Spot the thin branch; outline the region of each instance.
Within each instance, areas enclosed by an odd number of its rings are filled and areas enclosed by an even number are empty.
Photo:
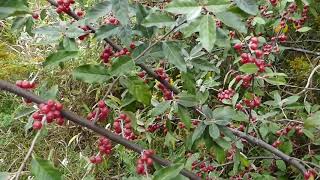
[[[34,138],[28,151],[25,157],[18,170],[15,176],[15,180],[18,180],[21,173],[25,166],[27,161],[31,155],[33,150],[38,138],[39,138],[41,131],[42,130],[39,130]]]
[[[229,128],[229,130],[233,132],[236,136],[240,137],[246,140],[252,144],[254,144],[261,147],[279,157],[284,161],[292,165],[298,169],[303,175],[306,171],[305,167],[298,161],[296,159],[285,154],[276,148],[261,140],[248,135],[242,132],[235,129]]]
[[[306,92],[310,85],[312,81],[312,79],[315,73],[320,67],[320,65],[317,65],[312,71],[310,75],[309,76],[307,83],[305,87],[305,89],[304,89],[298,93],[296,94],[299,95],[303,93]],[[316,58],[317,59],[319,59],[320,57],[320,56]]]
[[[72,112],[67,110],[62,110],[61,115],[67,119],[79,125],[87,128],[109,139],[114,142],[122,145],[128,149],[132,150],[140,154],[144,149],[138,145],[121,137],[121,136],[115,134],[109,130],[106,129],[101,127],[97,126],[89,121],[82,117],[80,117]],[[38,104],[45,103],[45,100],[40,98],[40,97],[30,92],[20,88],[14,85],[3,80],[0,80],[0,89],[6,91],[7,91],[30,100]],[[151,158],[156,162],[163,166],[167,166],[171,165],[171,162],[167,160],[163,159],[156,155],[152,155]],[[191,172],[187,170],[183,169],[180,173],[185,176],[191,179],[192,180],[199,180],[201,179]]]
[[[289,50],[294,51],[301,52],[309,54],[314,54],[312,55],[320,56],[320,52],[316,52],[304,49],[292,47],[284,47],[285,49],[283,50]]]

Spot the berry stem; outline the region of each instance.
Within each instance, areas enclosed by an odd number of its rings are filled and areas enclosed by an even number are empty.
[[[19,180],[19,177],[26,164],[26,163],[31,155],[37,141],[37,140],[40,136],[42,129],[42,128],[38,131],[37,132],[34,138],[35,139],[33,139],[29,149],[25,157],[18,170],[15,176],[15,180]]]

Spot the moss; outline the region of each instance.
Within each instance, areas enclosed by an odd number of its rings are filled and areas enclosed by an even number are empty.
[[[301,57],[297,57],[292,60],[289,61],[289,66],[292,73],[295,74],[298,80],[304,79],[308,73],[311,67],[308,61],[305,56],[299,56]]]

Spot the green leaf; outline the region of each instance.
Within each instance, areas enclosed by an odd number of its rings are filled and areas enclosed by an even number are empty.
[[[315,128],[320,127],[320,111],[317,111],[317,112],[313,114],[308,118],[304,121],[304,127],[308,129],[309,128]]]
[[[306,129],[303,129],[303,133],[312,141],[316,140],[315,139],[314,134],[310,131]]]
[[[255,26],[257,24],[263,25],[266,24],[265,20],[263,18],[259,17],[255,17],[252,22],[252,25]]]
[[[150,90],[147,84],[140,78],[136,76],[132,76],[125,79],[125,83],[128,89],[129,93],[133,95],[137,100],[138,101],[146,105],[148,105],[151,103],[151,99],[152,95]]]
[[[284,76],[277,76],[273,77],[268,77],[264,79],[264,80],[270,84],[275,85],[284,85],[286,84],[286,80]]]
[[[191,12],[193,12],[200,8],[201,10],[201,6],[197,4],[198,3],[194,0],[174,0],[165,7],[165,10],[172,13],[179,14],[187,14]]]
[[[279,147],[280,150],[286,154],[289,155],[293,152],[293,146],[291,142],[292,141],[286,141],[282,143]]]
[[[301,27],[303,28],[299,28],[297,31],[302,33],[310,31],[312,28],[310,27]]]
[[[200,41],[204,48],[209,52],[211,51],[214,46],[216,38],[216,22],[214,21],[212,16],[208,14],[208,15],[203,16],[200,23]]]
[[[199,104],[199,102],[196,96],[194,95],[184,93],[180,93],[177,97],[178,101],[177,99],[178,104],[179,104],[186,107],[191,107],[195,106]]]
[[[91,19],[98,19],[100,17],[107,15],[109,13],[110,13],[112,6],[112,2],[111,4],[110,0],[106,0],[106,1],[101,2],[95,5],[95,6],[88,10],[85,17]]]
[[[280,160],[276,160],[276,162],[277,168],[284,172],[286,172],[286,165],[284,161]]]
[[[191,144],[192,144],[198,139],[201,137],[207,126],[208,125],[206,125],[202,123],[201,124],[197,126],[197,127],[194,131],[192,135]]]
[[[239,8],[249,14],[253,15],[257,15],[257,14],[259,11],[258,6],[255,0],[234,0],[234,1]]]
[[[50,89],[46,89],[45,87],[39,90],[40,97],[41,97],[46,100],[52,99],[56,99],[56,98],[58,91],[58,85],[56,85],[52,86]]]
[[[229,35],[228,37],[228,34],[225,32],[226,31],[220,28],[217,28],[216,31],[216,39],[215,43],[218,47],[229,48],[231,47]]]
[[[116,17],[120,22],[123,25],[128,25],[130,23],[129,12],[129,5],[128,0],[113,0],[112,3],[112,8],[114,13]]]
[[[185,89],[191,94],[195,94],[196,90],[196,83],[195,79],[194,74],[190,73],[192,72],[188,72],[186,73],[181,73],[181,76],[183,81],[183,85],[184,89]]]
[[[175,22],[175,20],[171,16],[166,13],[158,11],[151,13],[143,20],[142,25],[146,27],[151,27],[155,26],[159,28],[170,26],[174,24]]]
[[[178,112],[177,112],[179,117],[180,117],[182,122],[183,122],[187,129],[190,129],[191,127],[191,121],[190,114],[188,110],[182,106],[178,105]]]
[[[231,142],[226,141],[224,138],[217,138],[219,139],[215,139],[215,142],[221,147],[225,150],[229,150],[231,147]]]
[[[229,0],[208,0],[208,2],[206,6],[206,9],[211,12],[216,13],[220,12],[227,11],[227,10],[229,7],[231,5]]]
[[[63,42],[63,49],[67,51],[77,51],[78,49],[77,45],[74,38],[72,38],[64,37]]]
[[[117,34],[119,32],[119,28],[116,26],[109,24],[108,25],[104,25],[100,27],[96,30],[95,37],[96,38],[100,40],[105,39],[103,38],[108,38],[112,36]]]
[[[165,10],[172,13],[177,14],[186,14],[186,19],[188,20],[192,20],[196,18],[200,15],[201,15],[201,9],[202,9],[201,5],[199,5],[193,0],[174,0],[166,6]]]
[[[36,158],[33,158],[31,164],[31,171],[33,175],[34,175],[36,180],[61,180],[62,178],[62,173],[55,168],[49,160],[44,160]]]
[[[195,153],[191,155],[192,156],[188,158],[186,163],[185,164],[185,168],[189,170],[193,169],[192,168],[192,163],[198,160],[200,156],[199,153]]]
[[[245,25],[239,17],[239,16],[233,13],[229,12],[218,12],[220,13],[216,13],[216,17],[220,20],[226,25],[237,30],[242,33],[247,33],[247,30]]]
[[[200,31],[200,27],[199,29],[200,25],[201,19],[197,18],[199,19],[194,20],[189,23],[184,25],[182,29],[181,27],[181,32],[183,33],[184,37],[190,37],[193,33],[198,32]]]
[[[113,76],[119,76],[121,75],[130,73],[131,71],[135,69],[135,65],[132,59],[128,56],[122,56],[113,60],[113,63],[111,67],[110,74]]]
[[[220,137],[220,131],[217,125],[216,124],[212,124],[210,125],[209,126],[209,133],[213,140],[214,138],[214,140]]]
[[[105,82],[110,79],[110,76],[107,70],[104,66],[100,65],[96,65],[88,64],[87,65],[83,65],[78,67],[74,70],[72,74],[74,78],[85,82],[88,83],[101,83]]]
[[[44,63],[43,61],[43,65],[45,66],[52,65],[57,65],[62,62],[64,62],[70,59],[77,57],[78,53],[78,51],[74,51],[58,50],[60,51],[50,54],[46,59]]]
[[[194,59],[190,61],[192,62],[191,63],[194,67],[194,68],[204,71],[212,71],[217,73],[221,72],[220,71],[214,64],[210,63],[208,59]]]
[[[220,120],[223,120],[228,121],[232,119],[233,117],[237,115],[235,110],[232,108],[228,106],[224,106],[226,107],[221,107],[217,108],[212,111],[212,116],[214,120],[215,120],[217,124],[218,122],[216,121]]]
[[[223,148],[222,148],[218,145],[214,145],[213,147],[215,154],[216,160],[221,164],[225,161],[226,157],[226,153]]]
[[[182,169],[183,169],[184,165],[182,164],[173,164],[173,165],[163,168],[159,170],[154,173],[154,177],[153,180],[174,180],[179,174]]]
[[[162,114],[170,108],[170,106],[171,102],[169,101],[165,101],[163,102],[162,102],[156,105],[150,112],[151,116],[157,116]]]
[[[0,19],[3,19],[8,17],[13,16],[21,15],[29,13],[29,10],[28,5],[26,0],[1,0],[0,3]]]
[[[163,48],[166,58],[168,61],[170,63],[176,66],[180,71],[185,72],[186,72],[187,69],[186,64],[180,52],[182,50],[174,44],[169,42],[164,42],[163,44]]]
[[[243,64],[239,69],[240,71],[248,74],[254,74],[254,73],[258,72],[259,69],[258,68],[256,65],[257,64],[251,63],[247,63],[249,64]]]

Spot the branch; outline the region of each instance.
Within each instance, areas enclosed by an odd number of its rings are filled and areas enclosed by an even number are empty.
[[[291,47],[284,47],[285,49],[283,50],[289,50],[294,51],[301,52],[309,54],[311,54],[315,55],[320,56],[320,52],[315,52],[308,50],[299,48]]]
[[[41,131],[42,130],[39,130],[34,138],[28,151],[25,157],[18,170],[15,176],[15,180],[18,180],[21,173],[26,164],[27,161],[31,155],[37,140],[39,138]]]
[[[294,158],[291,157],[285,154],[276,148],[261,140],[248,135],[242,132],[235,129],[229,128],[235,135],[246,140],[252,144],[254,144],[261,147],[275,155],[281,158],[282,160],[295,167],[303,174],[307,171],[306,170],[304,166]]]
[[[115,134],[109,130],[103,128],[95,125],[84,118],[80,117],[72,112],[67,110],[62,110],[61,112],[62,116],[71,121],[79,125],[87,128],[117,143],[122,145],[128,149],[132,150],[138,153],[141,153],[144,149],[136,144],[123,138],[120,136]],[[14,85],[3,80],[0,80],[0,89],[6,91],[7,91],[30,100],[33,102],[38,104],[45,103],[45,100],[42,99],[38,96],[28,91],[22,89]],[[170,161],[163,159],[156,155],[151,156],[153,160],[161,165],[165,166],[169,166],[171,163]],[[185,176],[191,179],[192,180],[199,180],[202,178],[200,178],[191,172],[187,170],[183,169],[180,173]]]

